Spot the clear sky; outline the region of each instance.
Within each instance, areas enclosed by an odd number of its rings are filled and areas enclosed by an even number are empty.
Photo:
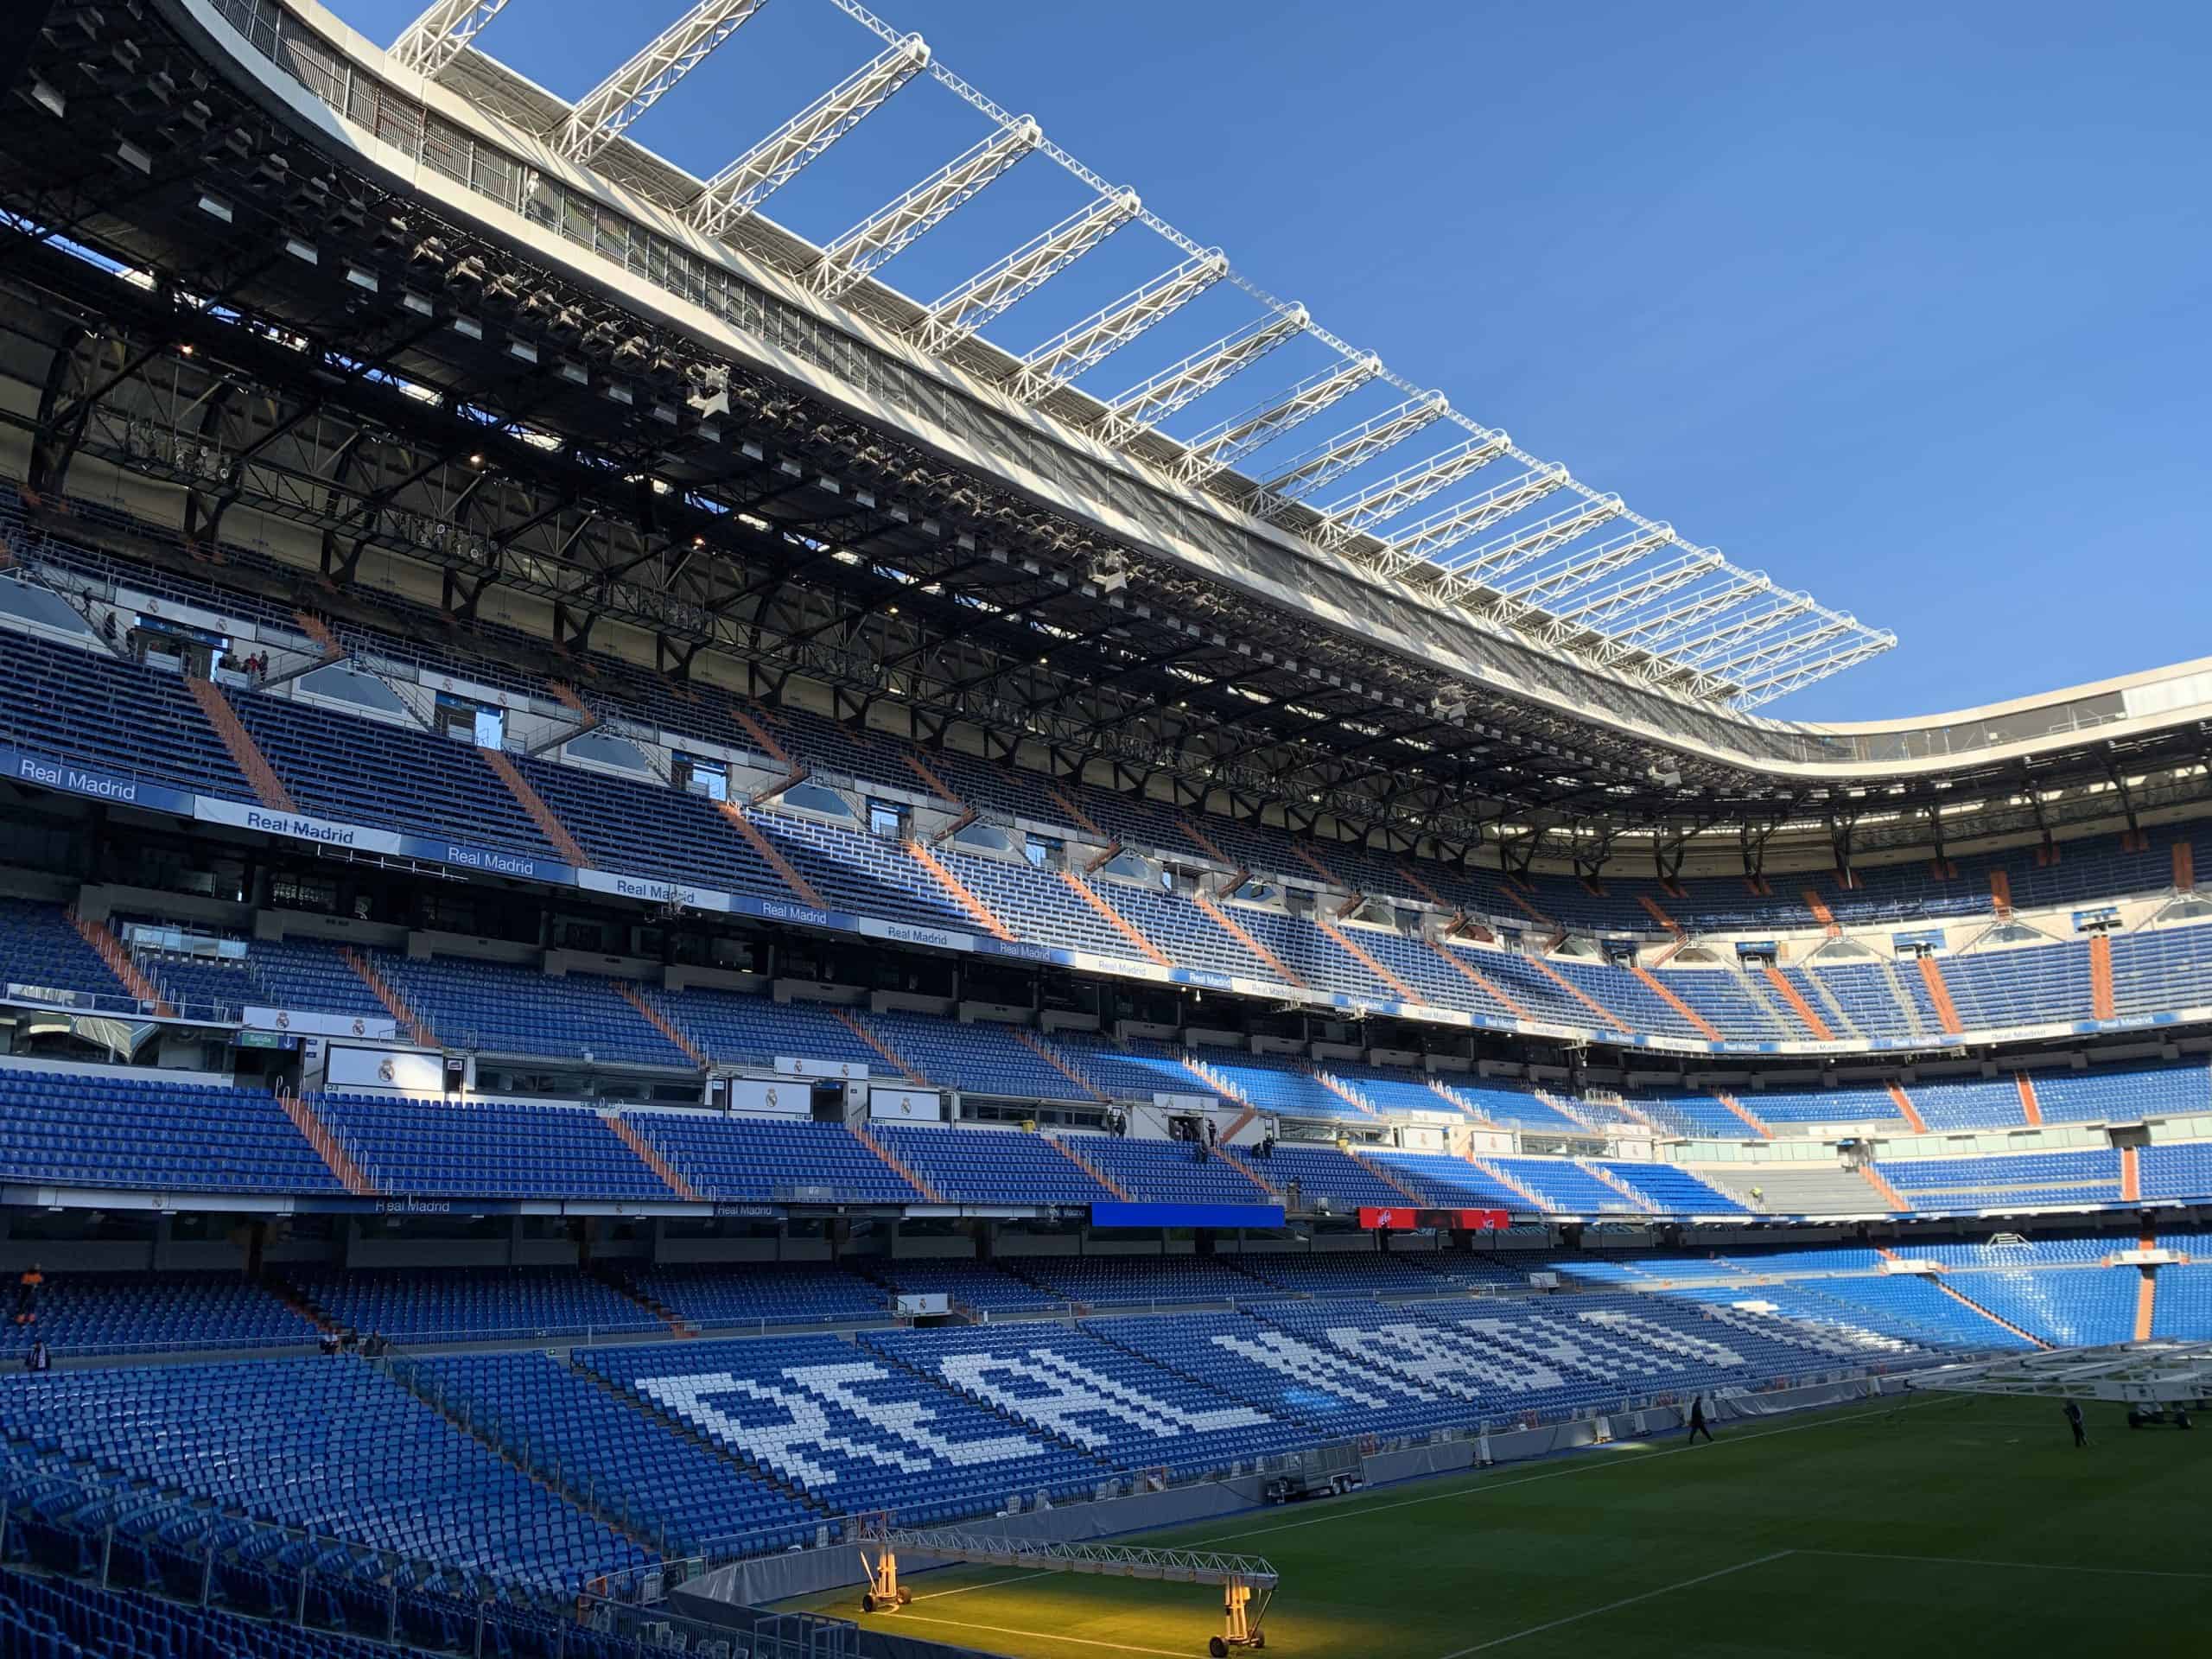
[[[2211,653],[2212,199],[2212,8],[2200,3],[1745,4],[1509,6],[1480,0],[1122,0],[1109,7],[1033,0],[880,0],[877,9],[1008,109],[1035,112],[1054,140],[1395,371],[1698,541],[1901,636],[1896,652],[1768,710],[1806,720],[1932,713]],[[703,176],[872,54],[876,42],[822,0],[777,0],[632,134]],[[917,84],[771,206],[771,214],[823,241],[986,130],[941,88]],[[554,91],[577,97],[683,6],[513,0],[482,44]],[[1033,157],[883,273],[926,299],[1082,201],[1071,181]],[[1020,350],[1179,257],[1143,232],[1124,233],[990,332]],[[1228,295],[1209,296],[1084,385],[1105,392],[1234,323]],[[410,0],[337,0],[346,20],[388,41],[417,9]],[[1319,364],[1286,357],[1277,385]]]

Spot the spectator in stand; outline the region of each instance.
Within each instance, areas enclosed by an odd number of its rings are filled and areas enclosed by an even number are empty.
[[[51,1357],[47,1344],[41,1338],[35,1340],[25,1358],[24,1365],[27,1371],[34,1373],[42,1373],[51,1370]]]
[[[35,1262],[19,1277],[16,1297],[15,1322],[19,1327],[36,1324],[40,1294],[44,1281],[40,1265]]]

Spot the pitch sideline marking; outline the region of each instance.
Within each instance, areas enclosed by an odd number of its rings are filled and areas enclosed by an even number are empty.
[[[1193,1540],[1192,1548],[1233,1541],[1363,1516],[1491,1492],[1599,1470],[1627,1467],[1697,1449],[1687,1445],[1648,1452],[1630,1459],[1577,1459],[1569,1467],[1503,1480],[1473,1482],[1446,1492],[1433,1493],[1319,1516],[1303,1520]],[[1887,1407],[1884,1406],[1753,1433],[1732,1435],[1726,1445],[1732,1446],[1946,1402],[1948,1396]],[[1721,1443],[1715,1442],[1706,1449],[1718,1450]]]
[[[1164,1659],[1188,1659],[1187,1650],[1171,1650],[1007,1627],[982,1624],[956,1618],[933,1618],[920,1615],[900,1614],[900,1623],[909,1621],[1033,1638],[1037,1640],[1062,1643],[1125,1653],[1160,1656]]]
[[[1052,1569],[1024,1573],[1008,1578],[990,1580],[952,1589],[917,1595],[911,1599],[917,1602],[965,1594],[981,1590],[993,1589],[1034,1579],[1052,1576]]]
[[[1538,1624],[1446,1654],[1441,1659],[1460,1659],[1530,1637],[1785,1559],[1800,1552],[1785,1548],[1756,1558]]]
[[[2194,1580],[2212,1580],[2212,1573],[2098,1566],[2076,1563],[2031,1562],[1814,1548],[1807,1548],[1792,1552],[1802,1554],[1843,1559],[1986,1567],[2035,1571],[2136,1576]]]

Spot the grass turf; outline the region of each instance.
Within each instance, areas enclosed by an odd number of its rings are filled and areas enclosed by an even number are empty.
[[[2212,1650],[2212,1560],[2201,1548],[2204,1457],[2212,1457],[2212,1434],[2126,1430],[2117,1407],[2090,1410],[2091,1448],[2076,1451],[2054,1402],[1915,1397],[1889,1404],[1732,1426],[1713,1446],[1644,1443],[1245,1515],[1134,1540],[1266,1555],[1283,1581],[1266,1624],[1267,1652],[1309,1659],[1463,1659],[1494,1650],[1515,1659],[1650,1656],[1949,1656],[1972,1651],[2201,1656]],[[1115,1654],[1198,1656],[1220,1627],[1216,1592],[1206,1587],[952,1567],[910,1576],[914,1604],[870,1625],[1024,1659],[1111,1659]],[[857,1589],[791,1604],[859,1618]]]

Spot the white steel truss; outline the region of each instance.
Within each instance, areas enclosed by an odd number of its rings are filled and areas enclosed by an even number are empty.
[[[1668,654],[1673,662],[1703,672],[1716,669],[1750,642],[1764,637],[1809,612],[1815,603],[1808,594],[1776,589],[1767,601],[1674,645]]]
[[[1577,634],[1605,634],[1656,601],[1700,580],[1726,565],[1718,550],[1702,549],[1683,554],[1615,584],[1571,609],[1558,613],[1545,630],[1546,642],[1562,644]]]
[[[1276,517],[1291,504],[1344,476],[1438,421],[1449,407],[1440,392],[1408,400],[1338,434],[1295,460],[1282,472],[1260,485],[1247,505],[1262,517]]]
[[[767,0],[701,0],[575,105],[552,138],[556,151],[571,161],[586,163],[729,38],[766,4]]]
[[[1657,614],[1637,620],[1632,626],[1611,634],[1601,651],[1614,661],[1632,654],[1660,655],[1684,640],[1710,618],[1725,613],[1773,586],[1764,573],[1739,571],[1724,563],[1718,567],[1724,579],[1718,584],[1701,590]]]
[[[1149,378],[1111,402],[1100,429],[1109,442],[1121,446],[1231,378],[1306,329],[1309,321],[1303,308],[1294,307],[1284,312],[1259,318]]]
[[[1575,542],[1592,530],[1617,517],[1625,509],[1618,496],[1606,495],[1554,514],[1475,549],[1451,563],[1438,591],[1454,600],[1471,594],[1479,588],[1496,588],[1499,578]]]
[[[1026,156],[1042,141],[1042,130],[1033,118],[1022,118],[1003,126],[830,243],[811,278],[817,290],[830,298],[843,294],[963,205]]]
[[[976,333],[1134,218],[1142,207],[1139,196],[1126,189],[1096,200],[1029,241],[944,296],[912,332],[925,349],[940,354]]]
[[[1897,639],[1892,631],[1860,628],[1824,649],[1805,652],[1763,674],[1740,681],[1730,700],[1734,707],[1747,711],[1893,649]]]
[[[1187,484],[1204,482],[1316,416],[1377,377],[1382,368],[1379,359],[1369,354],[1306,378],[1274,399],[1209,429],[1192,441],[1173,467],[1176,475]]]
[[[1904,1385],[1912,1391],[2003,1395],[2035,1397],[2093,1399],[2129,1404],[2192,1406],[2212,1393],[2212,1342],[2155,1338],[2092,1348],[2060,1349],[1938,1367],[1909,1375]]]
[[[1719,659],[1699,664],[1701,670],[1717,678],[1738,684],[1763,676],[1792,659],[1813,655],[1837,639],[1847,637],[1855,631],[1856,619],[1808,607],[1809,614],[1800,613],[1780,638],[1763,638],[1749,643],[1738,642],[1737,647]]]
[[[1410,572],[1473,535],[1510,517],[1568,484],[1569,471],[1560,463],[1537,463],[1533,469],[1404,528],[1370,561],[1381,575],[1395,577]]]
[[[1324,545],[1336,546],[1390,519],[1489,464],[1510,448],[1510,436],[1501,432],[1483,432],[1319,510],[1328,522],[1315,533]]]
[[[1557,611],[1567,599],[1608,576],[1637,563],[1674,541],[1673,526],[1663,524],[1637,528],[1580,551],[1565,561],[1535,574],[1522,585],[1507,590],[1507,598],[1515,604],[1545,611]]]
[[[1020,402],[1032,404],[1076,379],[1220,280],[1229,271],[1228,259],[1216,249],[1194,256],[1071,327],[1028,353],[1008,390]]]
[[[435,0],[394,42],[390,53],[399,65],[434,79],[461,54],[477,35],[505,7],[508,0]]]
[[[930,49],[919,35],[908,35],[891,46],[717,173],[687,212],[691,223],[706,234],[718,236],[748,214],[914,78],[930,61]]]

